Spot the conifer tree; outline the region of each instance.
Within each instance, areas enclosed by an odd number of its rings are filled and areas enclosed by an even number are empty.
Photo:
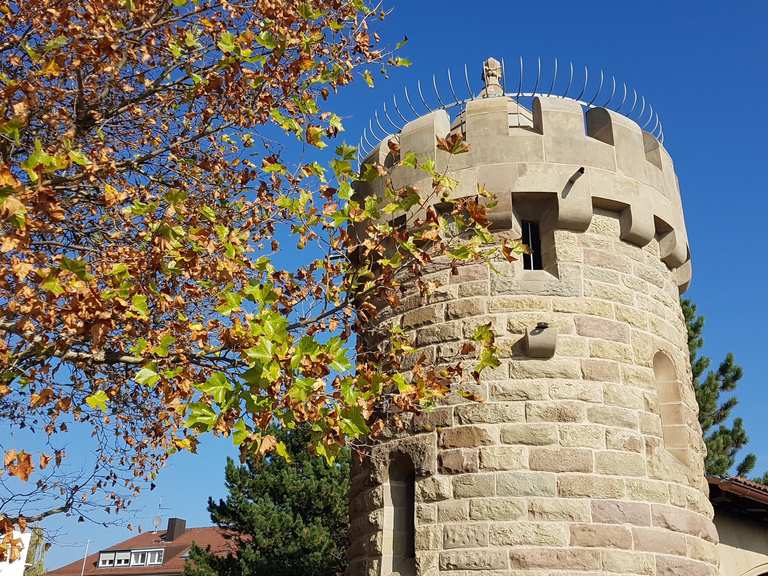
[[[282,431],[275,434],[287,447],[289,460],[280,457],[252,458],[242,466],[228,459],[225,473],[228,496],[218,502],[209,499],[208,508],[214,524],[232,532],[237,552],[228,556],[217,558],[208,551],[193,547],[185,571],[186,576],[236,576],[258,574],[273,576],[333,576],[343,572],[346,565],[345,555],[348,537],[349,452],[345,449],[332,465],[307,450],[310,433],[306,426],[294,431]]]
[[[735,363],[733,355],[729,352],[716,370],[710,368],[710,358],[700,354],[703,343],[704,317],[698,314],[696,307],[690,300],[684,298],[681,302],[688,330],[688,341],[695,393],[699,408],[699,421],[703,431],[707,448],[707,456],[705,462],[706,474],[718,476],[729,476],[735,464],[738,452],[748,443],[748,437],[741,418],[735,417],[729,427],[728,422],[738,401],[733,395],[721,402],[720,393],[733,392],[743,373],[741,367]],[[755,467],[756,457],[753,453],[748,453],[736,467],[736,475],[745,476]]]

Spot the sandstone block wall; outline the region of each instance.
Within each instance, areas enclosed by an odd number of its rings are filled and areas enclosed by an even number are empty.
[[[398,323],[411,334],[418,349],[436,364],[453,363],[478,325],[490,323],[497,339],[501,366],[484,371],[479,384],[470,378],[461,385],[483,400],[467,403],[457,389],[443,404],[414,417],[406,434],[380,443],[353,472],[350,508],[352,520],[349,575],[417,574],[423,576],[603,574],[661,576],[714,576],[717,572],[717,539],[703,471],[704,448],[691,381],[686,332],[678,297],[690,278],[690,264],[677,182],[668,155],[627,120],[592,111],[592,136],[584,132],[584,115],[577,124],[572,103],[541,101],[533,109],[533,128],[510,128],[508,98],[495,98],[469,106],[459,125],[475,152],[449,168],[465,188],[482,181],[501,197],[495,217],[499,234],[517,233],[522,212],[540,212],[545,270],[523,270],[522,262],[467,265],[454,272],[436,267],[430,278],[438,288],[427,300],[412,292],[398,309],[389,309],[382,321]],[[396,513],[389,478],[390,463],[405,456],[414,464],[414,559],[412,566],[392,558],[392,535],[386,531]],[[400,137],[401,146],[448,163],[433,147],[434,135],[451,129],[447,120],[434,113],[406,127]],[[526,333],[542,321],[558,334],[552,358],[531,358],[526,347]],[[585,165],[585,177],[566,190],[571,173]],[[415,173],[401,171],[400,176],[422,186]],[[475,359],[466,357],[465,366],[470,369]]]
[[[660,258],[657,240],[640,249],[621,240],[619,214],[598,210],[587,232],[556,231],[554,236],[561,277],[553,280],[546,294],[519,294],[527,276],[549,273],[523,270],[520,265],[497,263],[498,275],[483,265],[466,266],[456,276],[444,269],[431,277],[440,286],[428,303],[413,295],[392,317],[413,332],[414,338],[435,362],[450,361],[479,323],[493,323],[503,364],[485,374],[479,384],[466,383],[484,402],[464,402],[457,398],[414,419],[413,436],[380,445],[372,462],[357,470],[352,496],[353,536],[351,574],[379,574],[380,528],[384,525],[386,466],[390,454],[410,454],[419,472],[416,482],[416,554],[418,574],[465,574],[478,571],[491,574],[611,573],[666,576],[716,574],[716,539],[703,473],[703,446],[690,379],[686,341],[676,282]],[[665,449],[653,359],[659,350],[667,354],[679,372],[679,390],[688,413],[691,453],[685,463]],[[550,359],[528,359],[522,347],[525,329],[543,320],[558,329],[556,354]]]

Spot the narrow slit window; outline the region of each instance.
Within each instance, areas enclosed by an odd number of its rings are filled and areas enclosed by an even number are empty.
[[[523,254],[523,266],[525,270],[542,270],[543,266],[541,245],[540,230],[538,222],[522,220],[522,241],[529,249],[529,254]]]
[[[388,488],[385,497],[386,507],[390,508],[385,514],[384,528],[386,533],[382,560],[383,574],[397,573],[403,576],[414,576],[415,570],[415,473],[413,464],[407,456],[400,455],[390,462]]]

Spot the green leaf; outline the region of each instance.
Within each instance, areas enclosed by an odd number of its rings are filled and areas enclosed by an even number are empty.
[[[43,289],[57,296],[61,295],[65,291],[59,282],[56,273],[51,273],[40,285]]]
[[[45,50],[46,52],[57,49],[62,47],[68,43],[68,38],[63,35],[59,35],[49,40],[45,45]]]
[[[153,348],[152,353],[160,357],[168,357],[168,350],[171,345],[175,343],[176,339],[173,336],[165,334],[161,339],[159,344]]]
[[[172,0],[174,6],[177,7],[182,7],[186,5],[187,4],[187,0]]]
[[[87,156],[81,151],[72,149],[67,153],[71,161],[81,166],[88,166],[92,163]]]
[[[186,421],[186,424],[191,427],[195,427],[204,431],[210,430],[215,424],[218,418],[216,412],[209,406],[201,402],[196,402],[189,405],[189,415]]]
[[[217,45],[224,53],[228,53],[232,52],[236,49],[235,40],[235,36],[229,32],[225,31],[221,35]]]
[[[347,416],[341,418],[340,424],[343,431],[352,438],[358,438],[368,433],[369,429],[363,417],[359,407],[356,406],[350,409]]]
[[[182,53],[182,49],[175,40],[171,40],[168,44],[168,48],[174,58],[177,59],[181,57]]]
[[[201,47],[198,39],[198,35],[196,31],[192,30],[186,30],[184,34],[184,42],[186,47],[192,49]]]
[[[407,44],[409,40],[407,36],[404,36],[404,38],[396,44],[395,49],[396,50],[398,50]]]
[[[215,308],[217,312],[225,316],[229,316],[233,312],[239,310],[242,302],[242,295],[232,291],[224,293],[224,301],[220,305]]]
[[[87,266],[85,261],[78,259],[71,259],[63,256],[61,263],[61,268],[69,271],[76,275],[79,279],[84,280],[88,277],[87,270]]]
[[[134,294],[131,300],[131,309],[135,311],[139,317],[144,318],[148,318],[149,312],[147,300],[147,296],[142,294]]]
[[[93,394],[89,395],[85,400],[86,404],[92,408],[101,410],[102,412],[106,412],[106,405],[108,398],[107,394],[103,390],[99,390]]]
[[[489,323],[480,325],[476,328],[474,334],[473,332],[472,340],[486,344],[491,344],[494,340],[494,335],[491,329],[491,323]]]
[[[140,369],[136,374],[133,379],[139,384],[147,386],[151,388],[160,380],[160,376],[148,365]]]
[[[391,64],[396,67],[410,67],[413,63],[408,59],[401,57],[396,57],[391,59]]]
[[[121,276],[128,272],[128,268],[126,264],[122,263],[114,263],[109,273],[110,275]]]
[[[216,218],[216,214],[214,210],[208,205],[201,206],[200,212],[203,217],[212,222],[215,222]]]
[[[292,458],[290,454],[287,449],[286,445],[282,441],[278,441],[275,447],[276,454],[283,458],[286,462],[290,464],[292,462]]]
[[[224,374],[220,372],[215,372],[206,382],[197,386],[198,389],[212,397],[215,402],[220,405],[224,404],[229,393],[233,389],[231,385]]]
[[[352,365],[347,357],[347,352],[343,345],[342,340],[338,337],[332,337],[325,346],[328,353],[333,359],[329,366],[333,370],[337,372],[344,372],[351,369]]]
[[[270,311],[265,313],[262,319],[261,324],[262,333],[271,339],[278,343],[284,342],[287,336],[288,321],[282,314]]]
[[[269,50],[274,50],[277,46],[277,40],[270,31],[264,30],[256,37],[256,40],[260,45]]]
[[[405,156],[400,160],[400,165],[412,168],[417,168],[418,162],[417,156],[414,152],[410,151],[405,154]]]
[[[363,77],[366,83],[370,88],[374,88],[374,80],[372,75],[370,71],[366,69],[366,70],[363,71]]]
[[[238,420],[232,429],[233,445],[238,446],[250,435],[250,431],[242,420]]]
[[[248,356],[253,359],[263,364],[266,364],[272,361],[274,353],[274,345],[271,340],[261,337],[256,346],[248,349]]]

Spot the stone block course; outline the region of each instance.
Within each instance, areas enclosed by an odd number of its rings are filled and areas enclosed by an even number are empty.
[[[575,321],[577,334],[588,337],[616,341],[616,342],[629,343],[630,332],[629,327],[625,323],[592,316],[576,316]]]
[[[651,526],[651,508],[649,504],[645,503],[614,500],[591,500],[592,516],[592,520],[597,523],[616,524],[627,524],[639,526]]]
[[[601,498],[621,498],[625,496],[625,484],[624,479],[620,478],[600,476],[587,474],[560,474],[558,477],[558,493],[561,497],[568,498],[580,497]]]
[[[502,443],[507,444],[516,444],[536,446],[558,444],[558,428],[556,424],[548,423],[529,423],[527,424],[516,424],[502,425],[500,428],[500,438]]]
[[[554,521],[577,522],[588,522],[591,517],[591,508],[588,500],[553,498],[531,498],[529,501],[529,518],[534,521]]]
[[[536,470],[554,472],[592,472],[594,469],[594,462],[593,453],[590,449],[569,448],[531,447],[529,454],[529,465],[532,470]]]
[[[595,425],[573,424],[561,424],[559,427],[559,437],[560,445],[564,447],[578,447],[599,449],[606,447],[606,433],[604,427]]]
[[[496,492],[496,478],[493,474],[487,473],[467,474],[453,477],[452,481],[454,498],[465,498],[494,496]]]
[[[448,320],[453,320],[473,316],[482,315],[486,313],[486,299],[481,297],[474,297],[472,298],[463,298],[458,300],[452,301],[447,304],[445,315]]]
[[[472,448],[496,443],[488,429],[476,426],[462,426],[445,429],[441,431],[439,437],[439,445],[443,448]]]
[[[521,422],[525,420],[525,407],[523,403],[475,403],[457,406],[455,408],[455,415],[456,419],[459,424],[497,423],[504,423]]]
[[[555,358],[547,360],[514,360],[510,362],[510,377],[513,379],[531,379],[554,378],[579,379],[581,371],[579,362],[572,359],[562,359]]]
[[[652,504],[652,510],[653,526],[687,534],[707,540],[714,543],[718,541],[717,534],[708,518],[700,514],[671,506],[659,504]]]
[[[493,382],[491,385],[491,395],[493,400],[498,401],[544,400],[549,399],[549,383],[544,380],[509,380],[505,381]]]
[[[634,527],[632,531],[635,549],[649,552],[653,552],[667,554],[685,555],[687,550],[687,543],[684,535],[680,534],[671,533],[667,530],[663,530],[655,528],[648,528]]]
[[[461,325],[457,322],[426,326],[418,329],[416,336],[416,346],[422,346],[458,340],[462,337]]]
[[[641,454],[611,450],[595,452],[595,471],[600,474],[623,476],[644,476],[646,472],[645,461],[645,456]]]
[[[490,526],[489,540],[492,546],[525,546],[529,545],[546,546],[568,546],[569,535],[567,526],[560,523],[538,522],[497,522]]]
[[[439,560],[439,565],[441,570],[467,570],[471,571],[502,570],[507,568],[508,562],[508,554],[503,550],[496,550],[480,549],[478,550],[466,550],[446,552],[440,553]]]
[[[585,523],[583,524],[574,524],[570,525],[570,546],[587,547],[608,548],[631,549],[633,545],[632,533],[629,528],[625,526]]]
[[[636,551],[610,550],[605,550],[601,552],[602,566],[603,570],[613,573],[654,576],[656,573],[655,555],[643,553]]]
[[[441,474],[455,474],[473,472],[477,472],[479,468],[478,450],[473,449],[454,449],[442,451],[439,455],[439,464],[438,469]]]
[[[527,518],[527,500],[523,498],[506,498],[499,497],[495,498],[480,498],[469,500],[469,511],[471,520],[482,520],[505,521],[524,519]]]
[[[510,566],[514,569],[552,569],[556,570],[565,567],[574,572],[599,569],[601,565],[600,552],[591,549],[571,548],[522,548],[510,550]]]
[[[501,472],[496,474],[496,492],[498,496],[554,496],[557,492],[557,477],[555,474],[536,472],[522,472]]]
[[[585,380],[589,380],[605,382],[621,382],[621,377],[620,366],[617,362],[609,360],[593,359],[583,359],[581,363],[582,376]]]
[[[480,448],[480,468],[484,470],[518,470],[528,468],[528,453],[526,448],[515,446],[497,446]]]
[[[588,404],[576,401],[557,401],[555,402],[528,402],[526,405],[526,417],[528,422],[582,422],[586,420]]]
[[[450,522],[457,522],[469,520],[469,501],[465,500],[450,500],[438,503],[437,508],[438,521],[443,523]]]
[[[488,546],[488,525],[475,523],[467,524],[452,523],[444,526],[443,531],[443,549],[462,548],[470,548]]]
[[[637,411],[626,409],[620,407],[601,405],[590,406],[587,410],[587,416],[590,422],[607,426],[614,427],[624,428],[636,431],[639,427],[639,417]]]
[[[424,326],[443,322],[445,315],[445,304],[435,304],[433,305],[425,306],[408,311],[404,313],[401,319],[401,324],[403,328],[407,330]]]

